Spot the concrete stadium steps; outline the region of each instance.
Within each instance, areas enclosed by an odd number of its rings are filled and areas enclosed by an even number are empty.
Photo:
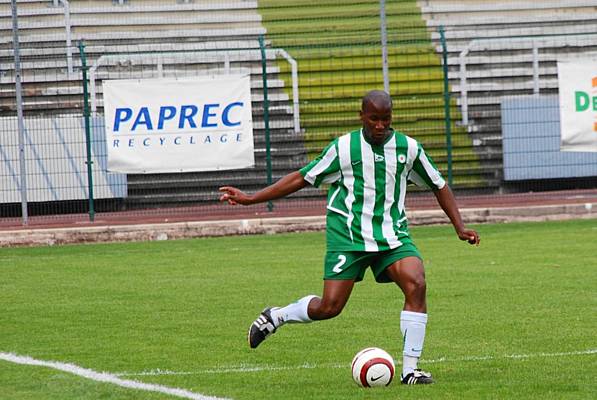
[[[553,21],[540,23],[540,22],[524,24],[520,26],[505,25],[495,26],[490,26],[478,25],[462,27],[460,26],[446,27],[446,29],[459,29],[457,30],[446,30],[445,36],[449,43],[449,51],[457,50],[467,45],[471,40],[509,38],[514,38],[528,36],[534,36],[579,35],[595,33],[595,26],[596,24],[594,20],[583,20],[585,21],[558,23]],[[431,38],[439,42],[440,37],[439,33],[433,33]]]
[[[44,85],[59,82],[54,86],[77,86],[75,83],[82,87],[80,71],[76,71],[72,74],[67,73],[67,67],[61,63],[54,63],[55,67],[50,65],[44,66],[37,65],[30,69],[23,70],[21,74],[21,83]],[[198,73],[215,73],[223,72],[224,68],[215,66],[211,64],[192,66],[184,66],[180,68],[175,67],[165,66],[163,70],[164,77],[183,77]],[[231,72],[248,73],[254,77],[256,87],[264,87],[261,78],[262,68],[246,63],[237,65],[231,67]],[[279,73],[279,68],[275,66],[267,66],[268,87],[276,88],[284,86],[284,82],[278,79]],[[100,70],[95,76],[96,80],[114,79],[118,79],[122,77],[123,71]],[[15,79],[14,74],[14,70],[1,70],[0,75],[0,85],[10,85],[14,86]],[[156,65],[151,64],[137,67],[136,73],[155,76]],[[128,73],[132,72],[130,66],[126,71]]]
[[[513,27],[517,24],[527,24],[531,22],[564,21],[581,21],[587,19],[591,19],[590,14],[594,13],[595,2],[591,0],[554,0],[532,1],[506,0],[465,0],[461,1],[431,0],[419,0],[418,3],[422,13],[426,16],[427,24],[433,26],[458,26],[463,27],[477,25],[506,25]]]
[[[129,175],[128,183],[129,187],[129,194],[133,191],[137,191],[141,190],[149,194],[156,193],[168,193],[175,190],[200,192],[208,189],[212,190],[224,185],[230,185],[240,187],[257,186],[265,184],[267,177],[265,160],[264,156],[256,157],[255,169],[243,169],[235,170],[233,175],[228,171],[193,172],[170,174],[149,174]],[[282,165],[277,163],[273,165],[272,171],[272,175],[276,180],[285,175],[288,169],[292,169],[297,170],[303,166],[304,156],[297,155],[294,160],[286,162]]]
[[[178,52],[177,58],[164,55],[142,53],[148,45],[131,46],[123,45],[115,50],[123,50],[122,56],[115,54],[115,59],[102,62],[96,72],[98,97],[101,101],[101,79],[131,78],[131,76],[151,78],[156,77],[157,59],[163,64],[163,77],[181,77],[207,73],[223,72],[226,54],[231,72],[249,73],[253,76],[252,84],[255,89],[262,89],[262,76],[261,57],[258,49],[247,47],[237,52],[233,44],[215,52],[213,45],[205,46],[201,43],[183,44],[178,43],[161,46],[160,50],[168,47]],[[26,110],[43,110],[44,104],[48,104],[53,110],[62,109],[76,101],[73,96],[82,95],[80,63],[77,52],[73,53],[75,68],[73,75],[68,73],[66,56],[56,48],[52,48],[47,58],[40,58],[39,54],[43,54],[44,48],[30,49],[25,51],[21,58],[22,73],[21,78],[23,85],[25,106]],[[12,110],[15,108],[6,106],[14,103],[14,74],[12,51],[2,50],[0,57],[0,103],[4,109]],[[276,101],[288,101],[289,97],[284,86],[284,81],[279,79],[280,69],[271,63],[276,59],[272,54],[268,52],[267,57],[269,64],[267,68],[268,86],[272,91],[271,98]],[[90,46],[90,51],[86,53],[88,66],[93,66],[95,62],[109,46]],[[243,41],[242,46],[255,46],[257,41]],[[262,101],[262,97],[257,94],[252,100],[256,102]],[[42,101],[42,96],[59,96]],[[51,106],[52,100],[56,100],[56,105]],[[141,53],[133,53],[139,49]],[[79,103],[83,104],[81,96]],[[79,104],[75,109],[81,109]]]
[[[228,63],[233,71],[238,68],[249,69],[257,78],[261,73],[258,35],[266,32],[260,24],[261,16],[256,12],[257,2],[232,0],[218,2],[198,0],[191,3],[170,3],[148,0],[119,3],[103,1],[80,1],[70,4],[70,16],[74,73],[69,75],[65,48],[66,32],[63,5],[56,6],[50,1],[28,1],[19,8],[19,37],[21,52],[22,78],[26,111],[45,112],[75,112],[83,107],[75,99],[81,93],[79,52],[75,45],[78,40],[85,39],[87,63],[89,67],[101,56],[106,54],[156,52],[196,52],[195,58],[209,58],[190,62],[186,60],[179,62],[180,68],[176,69],[176,62],[165,60],[164,76],[182,76],[213,69],[215,65],[225,63],[224,58],[219,62],[208,60],[217,50],[230,52]],[[9,97],[14,95],[14,79],[12,43],[12,34],[0,35],[0,110],[13,111]],[[117,73],[129,66],[129,72],[151,76],[156,67],[144,62],[115,62],[105,68],[99,67],[98,79],[125,77]],[[274,66],[268,70],[273,98],[278,101],[286,100],[287,96],[276,77],[279,72]],[[0,3],[0,32],[4,29],[10,30],[12,26],[10,2]],[[260,80],[254,79],[255,85],[260,85]],[[261,101],[258,95],[253,101]],[[268,55],[268,59],[273,60],[274,56]]]
[[[49,96],[28,97],[24,102],[24,108],[28,116],[60,114],[82,113],[82,95],[72,95],[66,96],[62,95],[59,100],[53,99]],[[277,115],[279,115],[285,127],[293,125],[290,115],[290,108],[286,100],[288,96],[284,93],[279,97],[270,94],[269,98],[270,102],[270,120],[275,121]],[[13,115],[17,112],[13,94],[4,98],[0,97],[0,114]],[[263,106],[255,103],[262,102],[264,97],[260,93],[252,97],[254,115],[252,120],[257,121],[262,118],[263,112]],[[98,105],[98,110],[101,110],[102,104],[101,101]]]
[[[330,43],[347,48],[362,46],[377,46],[376,52],[379,52],[379,47],[381,42],[379,36],[373,36],[371,31],[375,28],[373,24],[368,29],[360,28],[355,28],[349,32],[326,32],[326,36],[319,36],[317,32],[311,33],[293,34],[289,33],[284,35],[280,35],[275,37],[276,46],[286,48],[300,47],[309,42],[311,49],[329,48]],[[428,43],[430,35],[424,26],[416,26],[414,27],[396,27],[392,29],[388,35],[388,43],[398,46],[402,44],[407,44],[412,45],[420,43]]]
[[[463,10],[469,13],[475,13],[491,15],[495,15],[495,11],[507,13],[517,13],[521,11],[545,10],[546,9],[564,12],[590,11],[595,5],[594,0],[564,0],[544,0],[540,2],[531,1],[509,0],[443,0],[419,0],[418,3],[423,12],[429,13],[431,9],[435,15],[443,13],[462,13]]]
[[[98,45],[149,44],[157,42],[176,43],[222,41],[242,42],[245,38],[256,37],[266,32],[263,28],[241,28],[233,30],[225,29],[192,29],[187,30],[177,29],[158,31],[147,31],[143,32],[124,30],[113,30],[109,32],[95,32],[72,33],[72,42],[76,43],[82,40],[87,44]],[[34,48],[39,48],[65,46],[66,36],[64,32],[53,34],[19,35],[21,49]],[[10,49],[12,45],[12,36],[2,35],[0,39],[0,49]]]
[[[125,200],[125,208],[130,209],[149,207],[164,207],[202,202],[208,202],[217,200],[219,187],[225,185],[232,185],[247,191],[255,191],[264,187],[267,182],[267,173],[265,127],[261,115],[256,114],[254,109],[253,119],[254,129],[255,163],[254,168],[230,171],[218,171],[165,174],[131,174],[127,175],[128,196]],[[270,110],[271,115],[270,128],[270,151],[272,167],[272,173],[275,181],[290,172],[297,170],[308,162],[306,152],[304,148],[304,139],[302,133],[295,133],[285,113],[278,118],[274,110]],[[302,196],[321,196],[322,192],[315,190],[300,195]]]
[[[143,27],[151,25],[157,30],[184,26],[191,29],[197,27],[208,28],[226,28],[232,30],[236,27],[244,29],[261,26],[261,18],[259,14],[254,12],[256,5],[256,1],[225,1],[217,2],[198,1],[191,3],[136,1],[120,5],[108,2],[96,2],[78,1],[69,3],[71,30],[84,32],[86,27],[94,27],[93,32],[106,31],[111,27],[126,27],[134,31],[138,26]],[[51,1],[41,2],[31,2],[25,7],[21,7],[20,0],[17,6],[19,19],[19,26],[32,34],[64,30],[65,24],[65,9],[61,3],[55,7]],[[10,5],[0,4],[0,32],[11,29],[11,10]]]
[[[500,110],[501,98],[504,96],[533,94],[535,88],[533,66],[532,45],[528,43],[521,43],[516,50],[511,50],[512,44],[503,43],[483,43],[470,51],[466,58],[466,87],[461,85],[459,52],[452,55],[449,61],[449,73],[452,91],[458,98],[458,105],[463,106],[460,98],[461,89],[466,88],[469,114],[468,132],[486,132],[488,136],[501,135]],[[557,58],[597,53],[597,33],[591,38],[548,38],[549,43],[543,43],[543,47],[539,47],[538,60],[539,94],[558,94]],[[489,124],[486,118],[496,118],[495,122]]]
[[[596,2],[588,0],[556,0],[534,1],[502,0],[464,0],[460,1],[434,0],[418,1],[438,53],[442,51],[438,27],[444,25],[448,51],[449,80],[453,98],[457,99],[458,106],[463,107],[464,101],[461,97],[461,90],[466,89],[468,116],[468,125],[461,127],[466,129],[483,166],[495,166],[497,175],[501,175],[501,98],[505,96],[533,94],[535,89],[533,66],[533,40],[538,46],[538,56],[539,94],[556,94],[558,89],[556,60],[569,55],[597,54],[597,15],[595,11]],[[466,72],[466,85],[462,86],[459,57],[465,50]],[[461,115],[456,113],[455,122],[461,125]]]
[[[462,10],[467,14],[449,21],[434,19],[430,19],[427,23],[428,27],[438,28],[443,25],[446,29],[453,28],[457,28],[463,32],[470,31],[476,31],[478,37],[485,37],[498,30],[506,30],[512,32],[516,29],[520,35],[520,32],[530,28],[552,28],[555,26],[580,26],[591,26],[594,22],[594,18],[591,13],[587,14],[583,13],[560,13],[552,15],[531,14],[527,14],[516,16],[511,15],[507,17],[503,14],[487,17],[481,17],[471,16],[468,11]],[[455,39],[463,34],[449,33],[445,36],[450,39]]]
[[[233,0],[215,2],[200,0],[187,3],[140,0],[128,2],[122,5],[106,1],[79,1],[70,3],[70,29],[73,43],[79,40],[84,40],[89,44],[146,43],[150,44],[176,42],[182,40],[200,42],[232,40],[245,41],[264,33],[260,15],[256,12],[257,2]],[[20,0],[18,4],[19,18],[19,38],[22,49],[40,43],[65,45],[66,35],[66,26],[64,8],[61,4],[57,7],[50,1],[30,1],[23,4]],[[10,2],[2,2],[0,6],[0,47],[11,49],[12,35],[11,30],[12,26]]]
[[[124,201],[124,207],[152,207],[173,206],[191,201],[214,201],[217,190],[231,176],[243,176],[232,182],[245,190],[265,183],[265,125],[263,118],[262,68],[258,37],[265,33],[255,1],[246,0],[171,2],[152,0],[130,0],[121,4],[100,0],[71,2],[69,8],[73,74],[68,73],[64,8],[49,1],[19,1],[19,35],[25,112],[30,115],[82,113],[83,95],[78,42],[83,39],[88,68],[103,56],[109,54],[96,69],[96,108],[101,113],[103,105],[101,80],[137,77],[156,78],[157,60],[159,56],[163,77],[184,77],[224,70],[226,65],[232,73],[249,73],[251,78],[256,166],[237,175],[236,171],[176,174],[128,175],[130,196]],[[276,62],[276,55],[267,51],[267,69],[272,163],[279,177],[304,165],[307,161],[302,134],[294,132],[291,93],[282,77],[290,74],[290,68],[283,71],[278,67],[287,61]],[[14,81],[10,2],[0,0],[0,114],[12,115],[16,112]],[[273,47],[266,41],[267,48]]]
[[[120,54],[178,51],[205,52],[223,49],[243,48],[255,53],[258,48],[257,36],[267,33],[268,48],[285,48],[298,61],[302,127],[306,130],[298,135],[291,131],[290,69],[286,60],[268,58],[268,77],[271,81],[270,99],[275,178],[303,165],[333,138],[360,125],[357,115],[361,97],[368,90],[382,87],[378,0],[296,0],[289,2],[274,0],[196,0],[189,2],[146,0],[127,0],[123,5],[103,0],[80,0],[70,4],[73,61],[76,77],[67,74],[64,10],[49,1],[19,0],[20,32],[26,111],[34,114],[81,113],[82,93],[77,42],[84,38],[89,65],[106,53]],[[396,104],[395,127],[420,140],[439,166],[446,172],[445,125],[443,118],[443,93],[438,26],[445,26],[448,40],[450,84],[453,92],[452,119],[455,188],[499,187],[501,171],[501,125],[499,107],[501,95],[530,93],[533,89],[531,44],[518,42],[515,50],[511,48],[513,37],[524,35],[551,35],[552,44],[539,50],[541,93],[552,93],[555,86],[555,59],[562,54],[596,53],[597,23],[594,0],[550,0],[540,1],[490,0],[386,1],[392,94]],[[176,178],[169,184],[160,177],[137,181],[132,189],[131,206],[158,206],[161,200],[173,206],[178,201],[214,200],[211,173],[185,177],[195,179],[197,190],[183,179],[180,193],[168,193],[176,188]],[[255,78],[253,92],[257,169],[240,173],[233,182],[248,190],[258,190],[264,183],[262,102],[259,57],[245,53],[245,59],[231,62],[231,68],[247,68]],[[14,83],[11,24],[10,1],[0,0],[0,113],[14,115]],[[460,127],[460,83],[458,54],[474,39],[493,38],[506,38],[472,48],[467,57],[469,127]],[[124,78],[123,71],[148,72],[156,65],[114,62],[96,72],[100,79]],[[211,68],[207,62],[173,63],[164,66],[165,74],[179,76],[189,73],[188,64],[196,71]],[[98,85],[98,108],[102,106],[101,85]],[[214,178],[236,174],[216,172]],[[304,195],[321,195],[321,191],[315,190]],[[295,155],[305,157],[299,166]]]
[[[169,207],[175,206],[194,205],[198,203],[213,203],[217,202],[221,194],[216,188],[202,193],[181,191],[180,193],[170,193],[136,194],[127,199],[126,209],[130,210],[141,209]],[[306,187],[297,193],[287,196],[287,198],[296,199],[321,199],[327,193],[323,190],[312,187]],[[261,189],[266,185],[265,181],[257,183],[253,186],[248,186],[244,188],[248,193],[255,192]],[[227,184],[225,179],[220,185]]]
[[[419,121],[407,124],[403,124],[404,126],[394,124],[395,129],[401,132],[406,133],[420,142],[427,150],[434,149],[442,150],[444,155],[446,151],[446,144],[445,123],[436,121]],[[310,137],[306,144],[306,148],[309,154],[317,154],[332,140],[339,135],[335,132],[321,128],[316,131],[308,130]],[[459,136],[453,134],[452,139],[452,144],[453,148],[458,148],[469,149],[469,152],[473,153],[469,140],[461,140]],[[358,125],[358,120],[348,126],[337,128],[343,132],[347,132],[354,128],[355,124]],[[453,124],[452,130],[457,130]]]
[[[306,76],[299,78],[301,86],[306,88],[313,87],[320,87],[324,81],[327,86],[333,86],[360,83],[370,83],[375,85],[383,83],[383,75],[374,66],[370,66],[353,59],[353,65],[359,65],[362,69],[355,73],[351,71],[333,69],[327,72],[325,63],[321,63],[318,76]],[[398,68],[394,68],[389,74],[390,81],[398,85],[410,82],[416,82],[435,81],[443,79],[443,73],[436,65],[425,64],[418,66],[414,66],[402,65]],[[418,69],[415,74],[412,70],[413,67]],[[306,67],[302,72],[308,72]]]
[[[299,0],[290,4],[267,0],[258,2],[268,37],[274,47],[283,47],[298,61],[301,116],[301,125],[305,130],[305,144],[310,158],[315,157],[331,139],[361,126],[358,116],[362,96],[369,90],[383,87],[382,64],[379,24],[379,0],[343,1],[340,8],[337,1]],[[434,45],[415,1],[386,2],[389,73],[391,84],[390,91],[395,103],[394,127],[421,141],[426,148],[445,152],[445,133],[443,87],[443,74],[440,57],[436,54]],[[478,185],[487,174],[479,168],[471,168],[469,161],[479,157],[472,150],[472,144],[465,131],[453,125],[454,152],[463,150],[467,157],[454,158],[454,163],[461,163],[466,167],[453,169],[458,174],[456,188],[462,182],[468,187],[475,179]],[[452,106],[452,115],[458,117],[458,109],[455,101]],[[492,173],[486,183],[496,185]],[[280,65],[281,71],[285,71],[286,66]],[[470,174],[478,174],[472,179]]]
[[[455,21],[469,19],[498,19],[499,15],[516,19],[520,17],[528,17],[531,15],[555,15],[559,16],[570,15],[582,15],[590,13],[594,11],[595,3],[591,0],[544,0],[540,2],[532,1],[508,0],[418,0],[417,3],[421,10],[425,14],[429,14],[429,19],[434,20],[440,20]]]
[[[246,169],[230,171],[213,171],[198,173],[157,174],[127,175],[128,189],[127,208],[132,209],[140,207],[164,207],[188,203],[217,201],[219,194],[218,188],[226,185],[238,187],[248,192],[258,191],[267,185],[267,175],[264,151],[256,151],[255,169]],[[297,170],[306,164],[306,154],[298,154],[295,149],[297,143],[294,143],[285,150],[278,148],[278,144],[272,146],[272,181],[276,181],[291,171]],[[325,192],[315,188],[306,188],[294,197],[321,197]],[[280,162],[279,156],[274,153],[285,151],[287,154],[284,163]]]
[[[267,28],[269,37],[283,38],[288,37],[300,38],[307,36],[316,41],[319,33],[325,36],[329,34],[344,35],[352,35],[359,32],[366,32],[369,38],[372,31],[379,33],[379,1],[373,0],[350,1],[344,0],[342,2],[325,0],[321,1],[294,1],[285,3],[275,0],[259,0],[259,11],[263,17],[263,23]],[[420,13],[414,1],[402,1],[400,2],[386,2],[386,15],[389,29],[392,25],[404,27],[425,26],[420,17]],[[376,41],[379,43],[379,34]]]
[[[305,113],[300,116],[304,127],[311,127],[334,126],[338,125],[343,126],[350,126],[351,124],[358,123],[358,112],[350,111],[335,112],[333,120],[323,119],[321,113]],[[409,110],[403,109],[398,110],[393,117],[393,122],[396,126],[402,123],[421,121],[425,121],[442,120],[444,116],[443,110],[432,107],[425,108],[421,107],[416,109]]]
[[[61,110],[67,113],[76,112],[82,110],[83,100],[83,90],[82,83],[79,77],[68,75],[65,70],[52,76],[51,72],[46,73],[33,70],[24,70],[22,85],[24,110],[32,113]],[[285,113],[287,120],[292,124],[292,108],[290,102],[290,97],[286,92],[283,80],[277,79],[276,67],[272,67],[273,71],[268,78],[269,99],[272,104],[272,114],[278,114]],[[1,76],[0,81],[0,115],[9,115],[16,110],[14,79],[10,76]],[[262,91],[263,85],[260,68],[255,67],[250,69],[251,75],[252,100],[255,110],[261,113],[263,109],[262,105],[263,99]],[[174,77],[197,76],[192,70],[177,71],[164,67],[164,77]],[[98,73],[100,79],[113,79],[123,76],[122,72],[112,72],[108,70]],[[96,94],[98,110],[103,109],[103,89],[98,79]],[[147,77],[155,77],[155,68],[153,68]]]

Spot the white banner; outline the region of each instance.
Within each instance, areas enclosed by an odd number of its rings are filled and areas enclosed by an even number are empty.
[[[108,153],[108,170],[129,173],[158,173],[223,170],[244,168],[254,166],[253,133],[249,75],[229,75],[216,77],[185,79],[109,80],[103,82],[105,121]]]
[[[579,59],[580,60],[558,61],[559,98],[560,102],[561,151],[590,152],[597,152],[597,60]]]

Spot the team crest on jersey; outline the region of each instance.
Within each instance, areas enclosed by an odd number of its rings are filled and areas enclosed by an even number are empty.
[[[399,163],[401,163],[402,164],[406,162],[406,156],[403,154],[399,154],[397,159]]]
[[[384,160],[384,156],[378,154],[374,154],[374,158],[375,162],[383,162]]]

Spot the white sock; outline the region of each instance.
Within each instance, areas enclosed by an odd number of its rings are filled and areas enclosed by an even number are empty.
[[[312,321],[308,314],[308,306],[311,300],[317,296],[313,295],[309,295],[299,299],[299,300],[284,307],[278,308],[273,308],[270,312],[276,328],[286,323],[307,323]]]
[[[403,360],[403,376],[404,376],[412,372],[417,368],[417,364],[422,352],[424,342],[427,319],[427,314],[408,311],[402,311],[400,325],[404,339]]]

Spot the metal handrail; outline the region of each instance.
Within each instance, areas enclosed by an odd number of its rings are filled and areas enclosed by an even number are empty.
[[[475,39],[469,42],[468,44],[459,54],[460,96],[462,120],[462,125],[469,125],[468,100],[468,88],[466,72],[466,58],[474,47],[481,43],[495,43],[530,42],[532,46],[533,80],[533,94],[538,95],[540,91],[539,78],[539,47],[547,47],[547,44],[541,43],[557,37],[568,37],[573,35],[567,34],[563,35],[549,35],[529,37],[515,37],[493,38]],[[517,49],[513,47],[512,49]]]
[[[69,78],[74,73],[73,66],[72,47],[71,49],[72,41],[71,28],[70,13],[70,6],[68,0],[54,0],[54,5],[58,7],[58,3],[62,3],[64,7],[65,25],[66,41],[67,63],[67,67]]]

